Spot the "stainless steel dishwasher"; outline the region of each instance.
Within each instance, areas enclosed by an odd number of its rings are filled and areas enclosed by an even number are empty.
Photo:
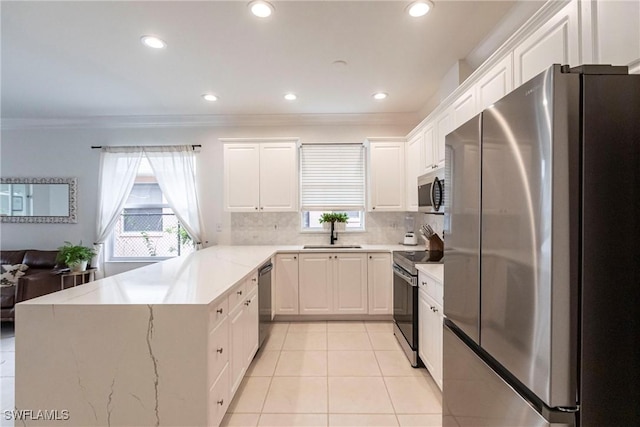
[[[269,334],[271,328],[272,316],[272,274],[273,266],[270,261],[260,267],[258,271],[258,289],[259,311],[259,345],[262,346],[262,345]]]

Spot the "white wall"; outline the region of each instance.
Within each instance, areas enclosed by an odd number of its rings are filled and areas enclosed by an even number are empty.
[[[321,141],[339,142],[364,141],[367,136],[403,136],[411,129],[411,125],[327,125],[323,126],[257,126],[235,127],[181,127],[73,129],[3,129],[0,150],[0,174],[4,177],[78,177],[78,224],[0,224],[0,248],[5,249],[34,248],[41,249],[54,249],[62,245],[64,241],[92,243],[95,236],[95,226],[100,150],[90,149],[91,145],[201,144],[202,148],[198,156],[199,193],[205,228],[205,239],[207,246],[218,243],[227,244],[237,242],[232,236],[232,216],[222,210],[223,150],[218,138],[233,137],[300,137],[302,142]],[[376,221],[370,223],[392,224],[398,221],[385,219]],[[218,224],[222,224],[222,232],[215,231]],[[113,267],[113,271],[120,271],[121,267]]]

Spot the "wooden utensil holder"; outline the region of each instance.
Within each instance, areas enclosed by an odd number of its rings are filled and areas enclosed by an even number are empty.
[[[440,237],[436,234],[434,234],[428,239],[429,243],[429,251],[436,251],[443,252],[444,248],[444,243]]]

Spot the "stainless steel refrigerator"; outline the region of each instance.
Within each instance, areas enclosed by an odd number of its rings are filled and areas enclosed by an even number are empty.
[[[555,426],[640,426],[640,219],[640,75],[627,75],[627,67],[587,66],[572,68],[555,64],[446,136],[444,296],[443,426],[487,426],[496,427]]]

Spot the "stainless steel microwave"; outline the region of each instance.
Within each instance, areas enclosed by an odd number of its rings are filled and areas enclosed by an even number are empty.
[[[440,169],[418,177],[418,207],[420,212],[431,213],[444,213],[444,168],[440,168]]]

